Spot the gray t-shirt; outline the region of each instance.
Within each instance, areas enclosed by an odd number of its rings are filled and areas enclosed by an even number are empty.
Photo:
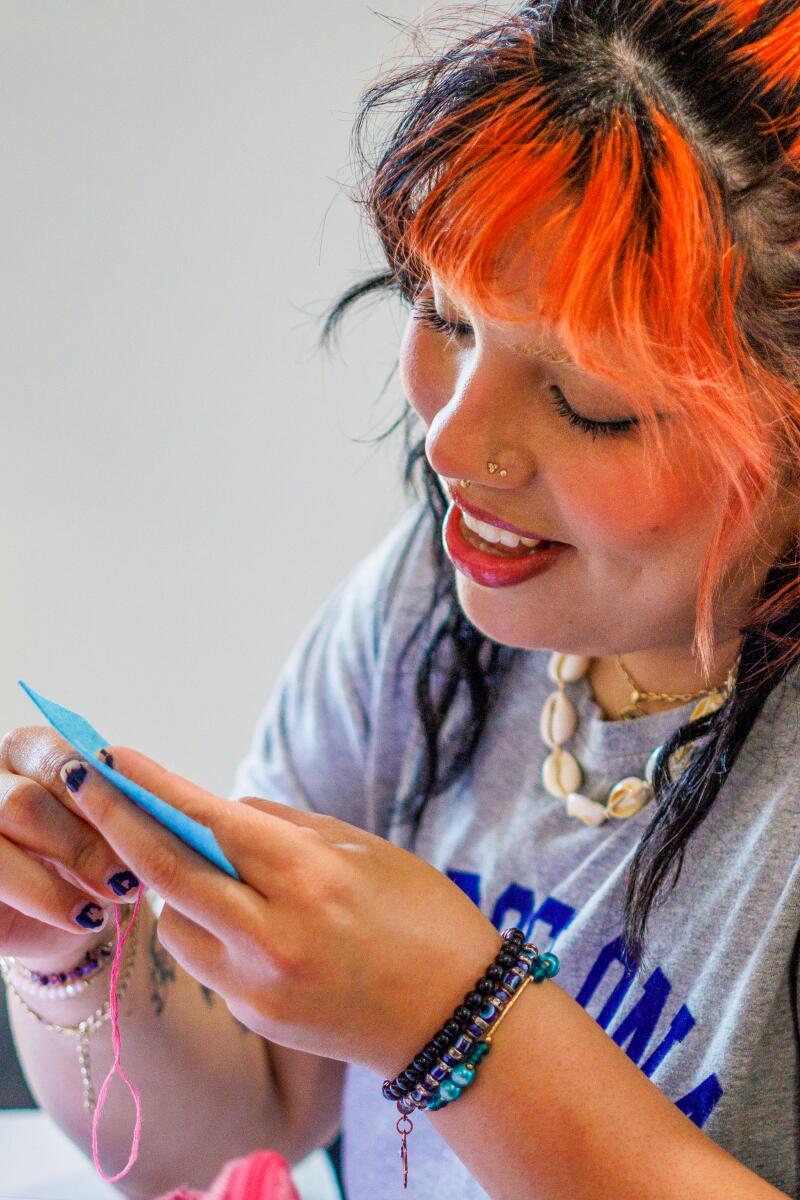
[[[796,748],[800,699],[795,670],[772,692],[707,819],[690,838],[679,882],[664,905],[652,909],[647,931],[650,972],[642,982],[620,957],[621,916],[626,870],[653,810],[648,804],[633,817],[590,827],[568,815],[540,782],[544,748],[538,732],[540,708],[553,686],[546,673],[549,651],[520,651],[506,677],[466,777],[428,804],[414,845],[407,816],[390,817],[421,759],[422,741],[413,692],[420,642],[398,670],[404,642],[428,605],[433,579],[432,539],[441,535],[419,501],[337,588],[304,629],[256,725],[249,753],[239,765],[231,798],[252,794],[339,817],[410,849],[455,880],[499,929],[519,924],[542,951],[553,948],[562,964],[555,982],[580,1003],[652,1081],[704,1132],[761,1177],[794,1197],[800,1187],[798,1073],[789,985],[789,962],[800,915],[800,765]],[[403,1192],[395,1107],[381,1095],[381,1077],[364,1067],[347,1066],[342,1112],[343,1166],[348,1200],[410,1198],[476,1200],[487,1196],[423,1113],[415,1114],[408,1190]],[[647,757],[691,712],[693,704],[629,721],[604,720],[585,679],[567,687],[579,710],[579,726],[570,744],[584,768],[584,793],[601,800],[622,776],[642,773]],[[608,1098],[609,1137],[625,1137],[626,1121]],[[467,711],[463,695],[446,725]]]

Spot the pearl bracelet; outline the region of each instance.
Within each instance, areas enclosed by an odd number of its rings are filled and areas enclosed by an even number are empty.
[[[11,956],[0,956],[0,961],[4,963],[17,989],[35,997],[51,999],[68,999],[85,991],[96,976],[100,975],[113,957],[116,942],[114,938],[87,952],[76,966],[66,971],[50,973],[42,973],[26,966]],[[130,922],[132,908],[128,908],[126,921]]]

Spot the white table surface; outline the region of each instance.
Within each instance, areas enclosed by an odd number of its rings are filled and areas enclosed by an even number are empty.
[[[4,1200],[120,1200],[122,1193],[114,1186],[103,1181],[92,1164],[45,1113],[38,1110],[1,1110],[0,1115],[0,1197]],[[333,1170],[324,1151],[316,1151],[293,1168],[292,1177],[303,1200],[340,1200],[340,1194]]]

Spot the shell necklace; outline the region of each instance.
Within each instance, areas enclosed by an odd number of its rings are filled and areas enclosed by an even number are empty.
[[[613,784],[604,802],[595,801],[578,791],[583,779],[583,770],[576,757],[563,747],[577,729],[578,714],[565,689],[565,684],[576,682],[588,671],[592,658],[555,652],[549,658],[548,675],[558,686],[545,700],[540,719],[540,735],[550,751],[542,765],[542,780],[547,791],[553,796],[564,799],[566,814],[590,825],[600,825],[610,817],[625,818],[635,815],[654,795],[652,780],[656,760],[662,748],[657,745],[648,758],[643,777],[628,776]],[[738,656],[723,684],[704,693],[697,693],[701,698],[690,714],[689,721],[694,721],[722,706],[734,687]],[[641,699],[694,699],[695,695],[676,697],[639,691],[620,661],[622,668],[632,686],[631,704],[623,710],[622,717],[627,720],[637,715]],[[695,742],[679,748],[670,757],[669,768],[671,774],[673,766],[682,769],[698,750]]]

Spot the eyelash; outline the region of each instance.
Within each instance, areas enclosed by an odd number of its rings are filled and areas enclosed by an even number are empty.
[[[639,424],[637,418],[626,418],[614,421],[594,421],[584,417],[573,410],[558,387],[552,385],[551,389],[554,407],[570,424],[591,435],[593,439],[600,435],[612,436],[626,433]],[[471,326],[461,323],[451,323],[439,314],[430,296],[422,295],[416,297],[413,303],[413,317],[422,324],[448,337],[448,342],[456,342],[472,334]]]

